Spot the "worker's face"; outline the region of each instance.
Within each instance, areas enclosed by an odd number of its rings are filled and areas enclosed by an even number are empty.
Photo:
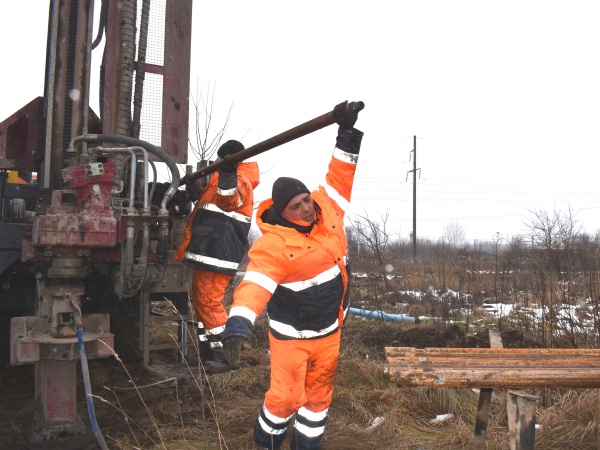
[[[290,221],[297,221],[312,222],[314,218],[315,208],[314,203],[309,193],[302,193],[292,198],[288,203],[285,209],[282,211],[281,216]]]

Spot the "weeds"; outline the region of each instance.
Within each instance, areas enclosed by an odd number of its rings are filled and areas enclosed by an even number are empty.
[[[347,321],[332,404],[323,449],[458,449],[471,447],[478,399],[478,391],[465,389],[398,388],[386,378],[383,369],[382,347],[391,336],[401,347],[411,340],[416,344],[419,335],[438,339],[435,346],[463,342],[467,337],[461,327],[454,325],[444,327],[368,321],[351,316]],[[211,376],[182,380],[167,380],[161,383],[140,383],[148,376],[141,371],[129,372],[121,365],[121,375],[113,370],[105,386],[123,379],[122,372],[129,375],[128,388],[106,388],[115,400],[100,402],[97,408],[101,425],[116,449],[253,449],[252,428],[268,385],[268,359],[266,343],[258,343],[242,353],[243,367],[239,370]],[[537,420],[542,426],[537,432],[535,449],[591,449],[598,448],[600,407],[599,394],[594,390],[543,390]],[[488,449],[508,450],[505,390],[494,391],[487,437]],[[437,423],[432,420],[442,414],[452,414],[447,420]],[[115,426],[115,409],[121,417],[120,426]],[[256,327],[267,328],[262,317]],[[94,361],[97,374],[102,363]]]
[[[384,449],[471,449],[479,394],[472,389],[399,388],[387,379],[383,370],[385,346],[442,347],[488,347],[487,326],[500,328],[505,347],[597,347],[600,311],[598,267],[558,272],[538,254],[518,258],[499,251],[497,260],[479,255],[453,260],[395,260],[385,284],[378,272],[375,278],[355,276],[352,287],[352,306],[398,314],[408,314],[419,319],[418,324],[367,320],[350,315],[345,322],[333,400],[323,446],[323,450]],[[121,360],[116,352],[110,360],[90,360],[90,374],[98,404],[96,410],[99,426],[112,449],[253,449],[252,428],[269,384],[268,331],[265,316],[257,319],[250,349],[242,351],[242,369],[207,377],[193,350],[186,359],[187,377],[163,377],[160,381],[139,364]],[[537,414],[536,449],[600,449],[600,390],[542,390],[533,393],[540,396]],[[509,449],[505,390],[496,390],[493,395],[486,441],[488,450],[505,450]],[[30,402],[34,395],[10,388],[16,382],[11,378],[8,383],[3,372],[5,402],[0,410],[0,422],[15,424],[13,399]],[[173,323],[161,323],[152,332],[154,342],[173,342],[178,331]],[[11,448],[22,448],[21,427],[5,426],[6,445]],[[180,366],[176,352],[158,351],[154,357],[167,366]],[[32,367],[9,368],[25,375],[22,380],[32,389]],[[30,407],[16,412],[16,424],[31,421],[32,412]],[[445,421],[432,422],[440,414],[452,414]],[[354,270],[360,275],[361,264],[354,264]],[[85,410],[84,399],[80,399],[80,410]]]

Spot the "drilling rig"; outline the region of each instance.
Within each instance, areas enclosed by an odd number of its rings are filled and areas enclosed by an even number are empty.
[[[131,312],[139,318],[139,350],[148,364],[148,325],[153,299],[169,297],[186,309],[189,271],[171,258],[184,230],[189,201],[180,185],[179,164],[187,163],[192,0],[101,0],[99,15],[92,0],[50,0],[44,92],[0,124],[0,310],[10,315],[10,364],[35,366],[35,408],[27,439],[31,448],[75,448],[91,434],[77,412],[77,364],[84,358],[104,358],[110,356],[119,343],[119,335],[111,332],[113,317]],[[157,183],[157,166],[166,167],[169,183]],[[99,86],[90,86],[92,67],[99,69]],[[99,95],[99,111],[94,112],[90,106],[90,95]]]

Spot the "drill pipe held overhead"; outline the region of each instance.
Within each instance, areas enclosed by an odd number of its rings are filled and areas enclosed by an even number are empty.
[[[333,111],[331,111],[322,115],[252,146],[240,152],[231,155],[232,162],[237,163],[301,137],[326,127],[335,123]],[[188,184],[202,177],[215,172],[220,168],[222,161],[218,161],[200,170],[184,176],[181,179],[180,185]],[[364,108],[364,102],[351,102],[348,106],[352,111],[357,113]]]

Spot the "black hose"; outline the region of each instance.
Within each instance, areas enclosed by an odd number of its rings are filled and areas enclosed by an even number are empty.
[[[161,149],[145,141],[132,137],[120,135],[96,134],[86,134],[88,135],[78,136],[71,141],[71,145],[81,141],[91,143],[106,143],[123,144],[131,147],[136,146],[141,147],[153,154],[163,161],[171,171],[172,179],[170,186],[165,193],[162,200],[161,209],[165,211],[165,215],[161,217],[164,221],[159,226],[159,234],[156,252],[156,259],[154,265],[154,272],[146,275],[146,279],[141,289],[150,291],[159,283],[163,276],[167,265],[168,255],[168,242],[169,226],[167,204],[176,194],[180,184],[180,179],[179,168],[173,159]]]
[[[166,270],[168,259],[168,238],[169,224],[161,223],[159,227],[156,251],[156,254],[153,267],[154,271],[147,273],[144,282],[141,287],[140,290],[147,292],[151,292],[162,279]]]
[[[107,20],[108,12],[108,0],[102,0],[100,16],[99,22],[99,26],[96,37],[92,44],[92,49],[95,49],[100,43],[102,39]]]
[[[145,141],[132,137],[119,135],[97,134],[87,134],[77,139],[87,142],[100,143],[104,142],[117,144],[121,143],[130,146],[137,146],[142,147],[165,162],[171,173],[172,178],[171,187],[175,192],[179,188],[181,178],[179,173],[179,169],[175,161],[165,152],[161,149]]]

